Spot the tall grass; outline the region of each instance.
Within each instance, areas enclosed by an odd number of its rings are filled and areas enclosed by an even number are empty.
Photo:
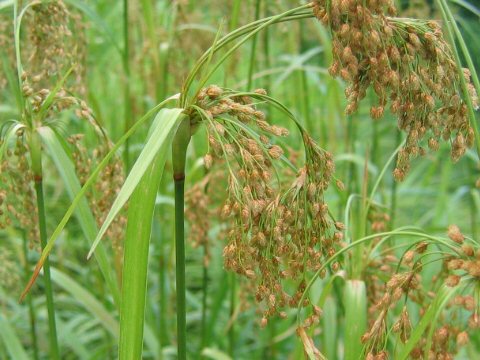
[[[1,358],[240,359],[294,359],[477,358],[480,325],[478,297],[480,273],[478,237],[480,203],[478,96],[480,89],[475,60],[480,43],[469,35],[478,30],[478,8],[463,1],[410,2],[397,10],[392,2],[336,2],[320,0],[309,3],[254,1],[250,2],[160,1],[50,1],[6,1],[0,5],[0,55],[2,62],[0,85],[0,240]]]

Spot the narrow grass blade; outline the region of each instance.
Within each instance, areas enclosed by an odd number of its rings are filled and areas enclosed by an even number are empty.
[[[232,358],[223,352],[217,349],[213,348],[206,348],[202,350],[201,355],[208,359],[217,360],[231,360]]]
[[[451,2],[456,4],[468,10],[477,16],[480,17],[480,9],[475,6],[469,2],[464,0],[451,0]]]
[[[160,109],[167,103],[173,100],[177,100],[180,95],[176,94],[166,99],[151,109],[132,126],[127,133],[123,135],[104,157],[100,163],[97,166],[73,200],[60,222],[55,229],[42,252],[41,256],[36,265],[32,275],[21,295],[19,301],[21,302],[25,297],[35,282],[46,259],[53,248],[55,242],[68,222],[71,216],[88,189],[94,182],[99,173],[103,170],[110,160],[118,150],[123,143],[142,125],[148,120]]]
[[[87,289],[81,285],[68,275],[55,268],[51,268],[51,274],[53,282],[62,288],[81,304],[95,319],[99,319],[103,327],[116,338],[118,339],[119,335],[119,323],[115,318],[95,296]],[[152,353],[158,353],[159,345],[152,330],[147,324],[145,327],[145,343]]]
[[[80,191],[81,187],[80,183],[76,175],[71,159],[66,152],[59,139],[53,131],[53,130],[47,127],[41,127],[38,131],[45,145],[46,145],[50,155],[66,187],[69,196],[72,201]],[[86,198],[82,198],[79,203],[75,212],[76,217],[85,236],[91,244],[92,243],[98,231],[95,219],[91,211]],[[95,255],[102,273],[114,299],[114,303],[119,306],[120,295],[117,281],[108,261],[107,253],[102,243]]]
[[[91,358],[85,344],[78,340],[78,336],[72,328],[69,323],[66,323],[61,320],[57,318],[57,327],[63,343],[65,347],[69,347],[76,356],[77,360],[86,360]]]
[[[20,340],[14,331],[9,322],[4,315],[0,313],[0,337],[2,338],[8,353],[12,359],[21,360],[27,360],[30,359],[22,345]]]
[[[129,175],[135,174],[137,164],[143,159],[142,155],[147,150],[156,152],[152,155],[158,154],[147,164],[147,169],[141,173],[140,178],[135,185],[128,211],[127,231],[125,244],[122,291],[122,299],[120,325],[119,359],[142,358],[143,338],[147,283],[148,258],[153,216],[156,200],[157,191],[159,187],[167,156],[173,140],[173,134],[178,124],[182,109],[162,110],[157,116],[149,134],[146,145]],[[159,146],[153,150],[148,150],[147,146],[153,142]],[[160,136],[166,128],[166,134],[162,141]]]
[[[91,248],[87,257],[90,258],[101,239],[111,223],[127,201],[139,183],[141,179],[154,159],[156,155],[166,142],[168,142],[179,123],[178,119],[183,110],[178,108],[172,109],[164,109],[159,112],[151,129],[151,135],[130,172],[117,196]]]
[[[53,282],[72,295],[72,297],[97,319],[99,319],[104,328],[112,334],[113,336],[118,337],[118,323],[115,319],[99,300],[98,301],[92,293],[82,286],[69,276],[57,269],[51,267],[51,274]]]
[[[156,158],[146,171],[132,195],[129,205],[128,214],[127,230],[125,242],[122,291],[120,326],[119,359],[138,359],[142,357],[143,337],[147,282],[148,257],[153,215],[155,207],[156,194],[159,186],[166,159],[166,155],[170,147],[171,137],[168,141],[164,142]]]
[[[2,162],[3,158],[8,147],[9,142],[13,139],[17,131],[22,129],[26,127],[23,124],[19,123],[15,123],[9,127],[5,132],[5,135],[2,139],[1,137],[2,143],[0,146],[0,162]]]

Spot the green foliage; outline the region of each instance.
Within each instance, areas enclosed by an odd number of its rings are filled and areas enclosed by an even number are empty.
[[[403,183],[394,181],[393,171],[411,135],[404,136],[397,126],[397,116],[385,106],[383,119],[371,118],[371,109],[378,107],[378,89],[368,88],[356,111],[346,115],[348,79],[331,78],[328,68],[339,58],[335,18],[333,1],[318,1],[331,18],[315,19],[311,4],[298,1],[93,1],[0,1],[0,318],[0,359],[54,359],[57,340],[60,358],[65,359],[321,359],[360,359],[388,353],[391,358],[428,357],[445,351],[460,359],[480,357],[479,311],[479,280],[480,196],[478,113],[472,91],[479,93],[478,62],[480,51],[478,6],[465,0],[405,1],[394,19],[396,45],[409,32],[422,36],[431,31],[427,22],[409,19],[427,16],[442,21],[458,79],[458,94],[475,135],[475,144],[453,165],[447,140],[436,152],[426,150],[425,156],[409,159],[411,167]],[[280,229],[286,217],[272,209],[280,204],[292,212],[303,235],[315,228],[324,229],[317,239],[304,235],[305,248],[319,250],[324,242],[335,242],[327,251],[295,257],[285,249],[285,258],[271,256],[278,245],[295,241],[265,234],[267,247],[257,245],[259,229]],[[314,176],[326,206],[311,216],[314,196],[302,190],[303,173],[315,153],[329,150],[336,169],[329,188]],[[264,188],[242,186],[260,174],[239,175],[246,168],[246,140],[257,152],[253,162],[271,164],[264,183],[278,190],[278,199],[257,211],[246,206],[247,192],[257,201]],[[265,285],[275,283],[294,300],[288,305]],[[237,260],[237,274],[225,271],[224,258]],[[235,229],[242,233],[238,242],[230,242]],[[462,65],[470,70],[471,84],[463,75]],[[342,17],[342,24],[352,26],[353,17]],[[239,245],[232,256],[228,254],[230,244]],[[31,279],[12,286],[12,279]],[[113,179],[122,175],[121,187]],[[73,146],[79,140],[85,148]]]

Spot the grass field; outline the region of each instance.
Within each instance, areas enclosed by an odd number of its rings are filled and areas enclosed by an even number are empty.
[[[317,0],[310,2],[287,0],[216,1],[0,0],[0,355],[0,359],[341,359],[480,359],[480,132],[479,128],[480,4],[475,0]]]

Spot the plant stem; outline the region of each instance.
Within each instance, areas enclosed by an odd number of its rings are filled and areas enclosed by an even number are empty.
[[[475,65],[474,65],[467,46],[453,15],[447,3],[442,0],[444,7],[445,13],[448,17],[450,21],[450,25],[451,25],[455,33],[457,39],[459,43],[466,62],[471,73],[472,80],[475,87],[477,93],[480,93],[480,82],[476,70]]]
[[[55,360],[60,359],[59,349],[56,329],[55,312],[53,296],[53,291],[51,279],[49,258],[47,257],[44,264],[44,271],[45,291],[48,316],[49,332],[50,354],[50,359]],[[47,245],[46,222],[42,174],[41,165],[41,158],[40,149],[37,147],[38,152],[37,156],[32,156],[32,169],[38,168],[34,173],[34,181],[37,200],[38,218],[40,234],[40,238],[42,250]],[[39,164],[38,162],[35,167],[33,164],[35,160],[39,160]]]
[[[235,340],[235,332],[234,321],[232,321],[234,314],[235,316],[236,285],[236,281],[235,274],[230,274],[230,313],[231,323],[228,334],[229,334],[229,354],[233,360],[234,356]]]
[[[27,302],[29,313],[30,327],[30,331],[33,350],[34,360],[39,360],[38,346],[36,332],[36,317],[35,310],[33,306],[32,298],[31,293],[27,298]],[[28,281],[29,276],[30,272],[28,258],[28,251],[27,240],[26,236],[25,231],[22,231],[23,235],[23,243],[24,261],[25,281]]]
[[[167,320],[167,305],[168,293],[166,283],[167,261],[166,262],[165,248],[162,243],[160,250],[159,269],[159,295],[160,299],[159,306],[159,315],[160,313],[159,326],[160,331],[159,338],[160,348],[162,349],[169,343],[168,328],[166,318]]]
[[[185,274],[185,249],[184,226],[184,194],[185,172],[186,153],[191,136],[190,131],[190,121],[188,117],[184,117],[181,122],[173,140],[172,151],[172,157],[173,173],[175,192],[175,241],[176,263],[176,294],[177,316],[177,347],[178,351],[177,360],[186,360],[186,297]]]
[[[129,46],[129,15],[128,8],[129,10],[128,0],[123,0],[123,35],[124,39],[123,62],[125,80],[124,89],[124,102],[125,106],[124,113],[124,133],[128,132],[132,125],[132,113],[130,103],[130,68],[129,55],[130,51]],[[124,156],[124,160],[127,173],[129,172],[130,168],[130,158],[129,154],[130,150],[129,144],[131,139],[127,139],[125,143]]]
[[[225,45],[246,33],[248,34],[241,40],[227,51],[222,57],[204,77],[202,83],[198,84],[199,88],[203,87],[205,83],[227,58],[246,41],[255,35],[263,29],[276,22],[288,21],[294,19],[314,16],[310,11],[308,14],[294,15],[294,13],[310,8],[312,4],[306,4],[278,15],[268,18],[259,20],[241,27],[228,34],[218,41],[213,48],[208,49],[197,61],[197,62],[187,77],[182,87],[182,91],[180,99],[180,105],[184,107],[188,104],[188,93],[195,77],[199,73],[200,69],[209,59],[211,55],[218,51]]]
[[[207,310],[208,288],[208,268],[204,262],[203,267],[202,292],[202,304],[201,327],[201,350],[209,344],[206,343],[207,337]],[[204,257],[207,253],[207,244],[204,244]]]
[[[249,66],[248,79],[247,88],[250,92],[252,86],[253,80],[253,75],[255,64],[256,51],[257,43],[257,36],[256,33],[252,40],[250,56]],[[259,20],[260,14],[260,10],[261,0],[256,0],[255,9],[255,21]]]
[[[186,301],[185,294],[186,290],[185,283],[185,253],[184,230],[184,179],[179,179],[175,178],[175,239],[176,261],[176,292],[177,314],[177,332],[178,354],[178,360],[186,360]]]
[[[391,185],[390,192],[390,225],[389,229],[391,230],[395,228],[395,220],[397,204],[397,189],[398,185],[396,181],[394,180],[393,180]],[[400,145],[401,141],[401,133],[399,129],[397,127],[396,132],[396,142],[395,144],[396,148]],[[395,160],[394,169],[398,156],[398,152]]]

